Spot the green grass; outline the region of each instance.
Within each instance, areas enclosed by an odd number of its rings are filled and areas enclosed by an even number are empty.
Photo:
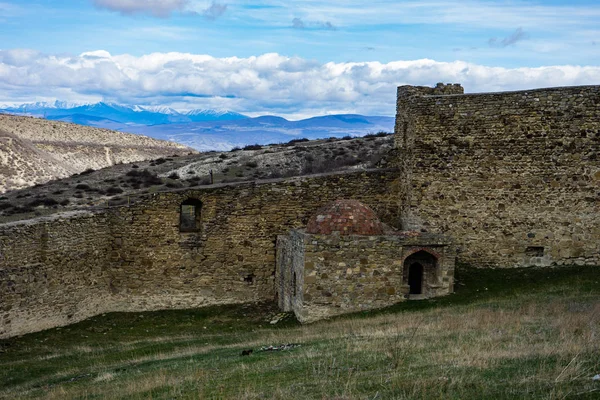
[[[0,341],[0,398],[159,399],[163,398],[302,399],[509,399],[533,398],[554,399],[600,399],[600,382],[591,379],[600,372],[600,275],[597,267],[496,270],[476,269],[463,266],[457,272],[456,294],[442,298],[402,303],[382,310],[355,314],[304,326],[289,318],[275,325],[268,323],[277,310],[271,303],[213,307],[196,310],[106,314],[66,327]],[[259,351],[261,346],[297,343],[301,346],[284,351]],[[240,355],[246,348],[255,352],[246,358]]]

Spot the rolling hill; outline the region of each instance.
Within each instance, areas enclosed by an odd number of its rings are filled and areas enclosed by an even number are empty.
[[[36,118],[0,114],[0,193],[43,183],[53,179],[66,177],[90,169],[98,169],[116,164],[156,158],[164,156],[193,153],[193,150],[177,143],[163,141],[143,136]]]

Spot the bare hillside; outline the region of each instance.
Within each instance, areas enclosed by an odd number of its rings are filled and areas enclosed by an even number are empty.
[[[47,182],[54,179],[62,178],[91,169],[99,169],[118,164],[158,158],[168,156],[195,153],[192,149],[176,143],[158,140],[143,136],[36,118],[0,114],[0,193]]]
[[[153,160],[119,164],[94,171],[89,170],[61,179],[50,181],[44,184],[4,193],[0,198],[0,223],[54,213],[60,211],[113,206],[134,203],[153,193],[180,188],[191,188],[213,184],[223,184],[242,181],[253,181],[330,172],[354,171],[380,167],[390,167],[387,159],[393,147],[393,135],[382,133],[359,138],[328,139],[308,141],[304,139],[292,141],[288,143],[268,146],[252,145],[226,152],[207,152],[183,156],[160,157]]]

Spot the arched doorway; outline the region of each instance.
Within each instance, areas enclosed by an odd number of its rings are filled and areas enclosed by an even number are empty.
[[[432,294],[431,287],[437,280],[437,257],[425,250],[421,250],[412,254],[405,259],[403,266],[403,277],[404,293],[410,297],[415,299],[422,298],[426,298]]]
[[[423,271],[423,267],[420,263],[416,262],[409,266],[408,278],[408,282],[410,289],[408,294],[422,294]]]

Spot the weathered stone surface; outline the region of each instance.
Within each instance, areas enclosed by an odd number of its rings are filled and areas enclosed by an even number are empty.
[[[409,284],[408,270],[413,259],[424,253],[431,256],[433,263],[423,271],[421,293],[416,297],[425,298],[447,295],[453,291],[453,281],[456,252],[449,239],[440,235],[411,232],[375,236],[328,234],[309,234],[302,230],[292,230],[288,236],[278,236],[278,261],[277,266],[280,306],[286,311],[293,311],[301,322],[310,322],[345,313],[385,307],[405,300],[408,294]],[[425,259],[414,259],[425,265]]]
[[[390,225],[398,223],[396,199],[390,188],[398,177],[394,171],[373,171],[225,185],[216,185],[193,191],[187,190],[156,194],[133,206],[110,209],[97,213],[59,214],[54,217],[0,225],[0,310],[7,311],[0,316],[0,338],[68,324],[106,311],[136,311],[194,307],[206,305],[275,299],[277,286],[275,282],[275,242],[278,234],[284,234],[292,228],[304,226],[313,211],[336,198],[354,196],[369,205]],[[202,201],[201,222],[198,231],[179,232],[180,204],[191,198]]]
[[[462,95],[456,85],[434,88],[399,86],[396,127],[397,165],[401,168],[400,201],[404,229],[426,229],[451,235],[460,247],[459,260],[481,266],[506,267],[578,263],[600,265],[600,222],[599,213],[600,183],[595,177],[600,169],[600,86],[568,87],[511,92]]]

